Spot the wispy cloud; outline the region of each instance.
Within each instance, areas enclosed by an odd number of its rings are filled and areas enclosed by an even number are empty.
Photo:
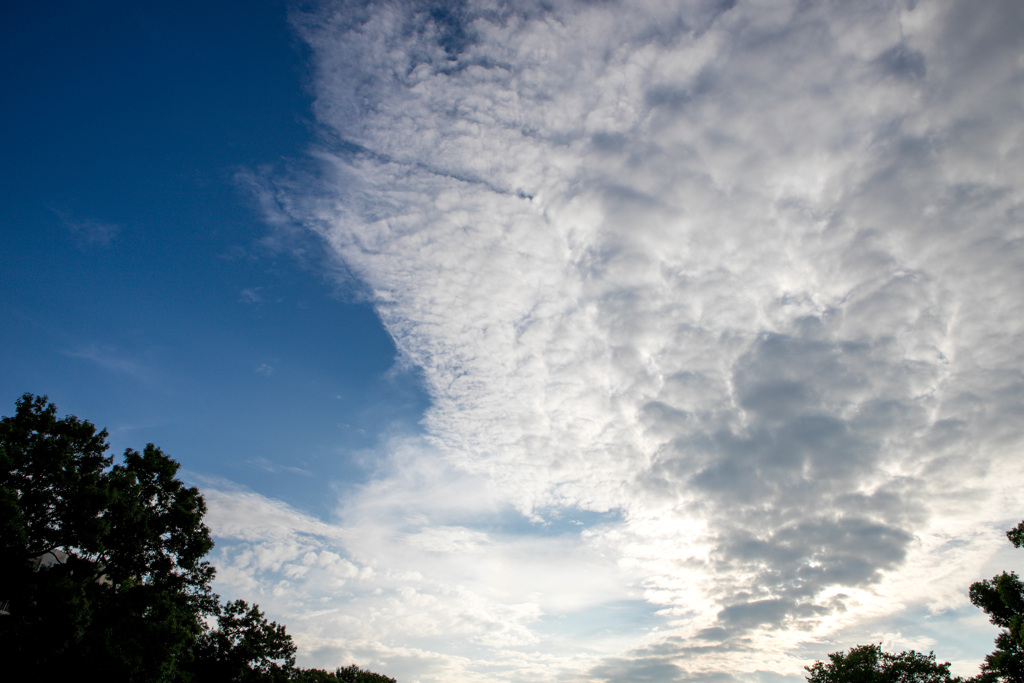
[[[76,217],[64,211],[54,209],[53,211],[61,220],[65,227],[80,245],[92,247],[109,247],[121,231],[121,227],[117,224]]]
[[[1024,63],[1020,60],[1024,10],[1015,3],[667,3],[640,0],[620,3],[448,3],[324,3],[294,19],[313,51],[318,120],[338,141],[317,152],[324,172],[314,187],[286,178],[266,189],[276,213],[319,234],[368,289],[402,356],[421,370],[433,402],[423,424],[431,447],[389,453],[393,467],[342,508],[342,544],[356,570],[370,566],[388,597],[361,604],[322,594],[333,616],[303,626],[329,650],[331,629],[367,613],[375,617],[347,630],[381,661],[416,661],[424,680],[527,680],[542,669],[545,679],[665,680],[800,674],[809,652],[906,609],[950,609],[964,604],[963,589],[999,543],[993,530],[1020,515],[1024,400],[1024,252],[1021,229]],[[540,646],[543,619],[637,597],[658,619],[626,637],[579,636],[576,649]],[[562,510],[617,511],[616,522],[584,529],[553,553],[538,531],[546,513]],[[536,527],[514,539],[466,523],[476,513],[492,520],[514,513]],[[592,580],[606,592],[602,600],[562,604],[557,595]],[[537,583],[493,579],[494,560]],[[478,598],[485,607],[475,622],[461,611]]]
[[[252,305],[253,304],[257,304],[263,301],[262,287],[253,287],[251,288],[245,288],[240,291],[239,296],[239,300],[243,303]]]
[[[154,379],[155,371],[143,361],[110,345],[93,343],[88,345],[76,347],[62,351],[63,355],[89,361],[107,370],[128,375],[138,380],[147,381]]]
[[[313,476],[313,472],[307,469],[290,465],[286,465],[273,462],[264,458],[258,458],[247,462],[265,471],[273,473],[286,473],[295,474],[307,477]]]

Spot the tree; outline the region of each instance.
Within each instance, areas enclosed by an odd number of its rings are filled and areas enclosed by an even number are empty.
[[[395,679],[363,669],[353,664],[342,668],[338,668],[335,672],[329,673],[323,670],[315,669],[298,670],[292,680],[298,683],[396,683]]]
[[[339,683],[396,683],[395,679],[379,674],[362,669],[353,664],[347,667],[337,669],[335,673],[336,678]]]
[[[829,655],[829,664],[818,661],[812,666],[804,667],[808,672],[806,678],[809,683],[955,683],[963,680],[949,673],[950,663],[937,663],[933,652],[926,655],[912,651],[894,654],[883,651],[879,645],[864,645],[852,648],[848,653],[838,652]]]
[[[292,681],[311,683],[396,683],[392,679],[351,666],[332,673],[294,668],[296,646],[282,625],[267,620],[257,606],[238,600],[222,605],[210,586],[215,570],[204,558],[214,544],[203,521],[206,505],[199,491],[177,480],[179,464],[150,443],[141,453],[128,448],[119,462],[108,456],[107,432],[73,416],[58,418],[56,407],[45,398],[26,394],[16,402],[16,415],[0,419],[0,653],[8,679],[37,679],[42,671],[98,671],[111,680],[145,683],[273,683]]]
[[[989,580],[982,580],[971,585],[969,593],[971,602],[989,615],[991,623],[1004,629],[995,638],[996,649],[987,656],[982,666],[982,679],[986,681],[1004,681],[1008,683],[1024,683],[1024,586],[1016,572],[1003,572]],[[1005,534],[1016,549],[1024,545],[1024,520]]]
[[[0,654],[27,671],[43,666],[84,665],[124,680],[175,680],[191,656],[192,645],[203,629],[202,615],[216,602],[209,585],[215,570],[201,558],[213,547],[209,531],[202,522],[206,507],[200,493],[175,478],[179,465],[150,443],[142,453],[126,450],[121,464],[107,456],[107,432],[71,415],[58,420],[56,407],[45,398],[27,394],[17,401],[16,415],[0,419],[0,589],[7,613],[0,620]]]
[[[15,571],[26,562],[59,548],[75,548],[78,554],[95,557],[102,548],[102,539],[109,531],[107,521],[100,516],[110,500],[103,479],[103,471],[112,461],[105,456],[107,431],[97,432],[92,424],[70,416],[58,421],[55,407],[43,397],[37,398],[27,394],[17,401],[16,416],[0,420],[0,512],[3,516],[0,531],[0,550],[6,571]]]
[[[217,628],[206,632],[201,637],[197,645],[194,669],[200,681],[236,682],[241,683],[252,681],[285,681],[290,679],[294,666],[296,648],[284,627],[274,622],[268,622],[257,606],[250,606],[241,599],[216,608]]]

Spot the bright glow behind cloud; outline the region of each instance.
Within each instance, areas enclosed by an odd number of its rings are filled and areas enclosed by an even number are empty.
[[[368,288],[403,357],[422,371],[433,402],[424,422],[429,443],[394,446],[391,468],[342,508],[338,551],[366,593],[335,609],[339,642],[359,641],[381,661],[407,661],[411,680],[671,679],[684,674],[800,673],[807,647],[901,610],[959,607],[966,587],[999,540],[987,531],[1019,518],[1024,402],[1024,213],[1024,9],[1016,3],[633,2],[438,4],[421,3],[325,4],[295,20],[313,50],[318,120],[336,141],[319,152],[326,171],[315,191],[282,181],[276,203],[325,239]],[[610,637],[594,631],[564,643],[546,620],[614,604],[644,604],[661,619]],[[500,527],[515,510],[541,524],[575,515],[618,511],[582,532],[544,540]],[[373,588],[405,597],[375,600]]]

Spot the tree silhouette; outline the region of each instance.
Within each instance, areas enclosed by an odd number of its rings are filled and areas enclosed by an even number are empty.
[[[894,654],[883,651],[879,645],[863,645],[852,648],[847,652],[830,653],[828,663],[816,662],[813,666],[805,667],[808,672],[806,678],[809,683],[954,683],[964,680],[949,673],[950,663],[937,663],[933,652],[927,655],[913,651]]]
[[[215,570],[204,558],[214,544],[203,521],[206,505],[200,492],[177,479],[179,464],[150,443],[141,453],[128,448],[119,462],[108,456],[107,432],[73,416],[58,418],[56,407],[45,398],[26,394],[17,401],[15,416],[0,418],[0,657],[10,680],[36,680],[49,671],[97,671],[109,680],[163,683],[276,683],[280,681],[354,681],[358,683],[395,683],[392,679],[352,666],[332,673],[294,668],[296,646],[282,625],[267,620],[257,606],[238,600],[222,605],[210,586]]]
[[[986,657],[982,667],[983,681],[1004,681],[1008,683],[1024,683],[1024,586],[1016,572],[1003,572],[989,580],[982,580],[971,585],[969,594],[972,603],[989,615],[991,623],[1002,628],[995,641],[996,649]],[[1005,534],[1014,546],[1019,549],[1024,543],[1024,520]]]

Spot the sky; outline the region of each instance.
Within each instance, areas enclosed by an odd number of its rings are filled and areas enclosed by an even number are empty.
[[[202,489],[215,542],[216,591],[257,603],[295,637],[300,665],[331,668],[352,662],[407,682],[609,681],[798,683],[811,662],[860,643],[935,653],[958,673],[973,675],[997,632],[966,597],[970,582],[1024,565],[1002,534],[1024,516],[1024,3],[1006,1],[518,0],[124,2],[68,3],[42,0],[0,7],[0,223],[5,245],[0,254],[0,395],[47,394],[62,410],[108,428],[113,452],[154,442],[182,464],[182,476]]]

